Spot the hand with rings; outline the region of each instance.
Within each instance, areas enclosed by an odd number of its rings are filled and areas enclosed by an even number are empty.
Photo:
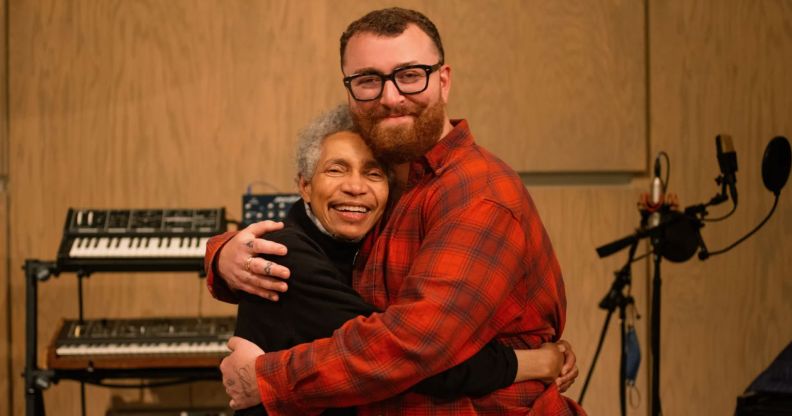
[[[268,221],[253,224],[238,232],[222,246],[216,256],[214,262],[218,276],[234,291],[244,291],[271,300],[277,300],[280,293],[285,292],[288,288],[285,281],[290,275],[289,270],[273,261],[257,258],[261,255],[281,256],[286,254],[286,247],[262,238],[266,233],[282,229],[282,224]]]

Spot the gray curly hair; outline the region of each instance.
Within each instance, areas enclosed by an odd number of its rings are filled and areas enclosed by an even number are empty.
[[[315,172],[316,166],[320,157],[323,140],[328,136],[343,131],[349,131],[357,133],[358,131],[353,122],[352,117],[347,104],[341,104],[315,118],[304,128],[299,133],[298,138],[296,159],[297,165],[297,181],[301,176],[307,181],[311,180]]]

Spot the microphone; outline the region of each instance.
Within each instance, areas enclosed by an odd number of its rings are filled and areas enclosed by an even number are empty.
[[[770,211],[767,215],[755,228],[733,243],[722,249],[710,252],[699,252],[699,257],[702,261],[711,256],[722,254],[729,251],[744,241],[755,233],[766,224],[777,208],[780,192],[787,182],[790,172],[790,164],[792,160],[792,149],[787,139],[782,136],[778,136],[771,140],[765,150],[762,163],[762,175],[764,184],[767,189],[773,193],[775,197],[773,205]],[[720,151],[719,153],[719,163],[720,161]],[[736,155],[734,164],[736,165]]]
[[[728,187],[731,198],[735,206],[737,205],[738,197],[736,186],[736,173],[738,169],[736,152],[733,145],[731,135],[720,134],[716,138],[716,149],[718,162],[722,176],[722,180]]]
[[[659,225],[661,220],[661,212],[664,201],[664,185],[660,176],[661,172],[660,163],[660,157],[659,153],[655,160],[654,167],[654,176],[651,182],[650,187],[649,203],[648,204],[647,209],[650,213],[648,224],[649,227],[655,227]]]

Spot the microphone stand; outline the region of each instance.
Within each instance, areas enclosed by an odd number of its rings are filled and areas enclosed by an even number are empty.
[[[631,265],[634,259],[639,240],[635,239],[631,244],[626,264],[618,271],[614,273],[615,277],[610,289],[599,303],[599,308],[606,310],[607,314],[605,320],[593,361],[588,373],[578,401],[581,405],[605,339],[610,320],[617,307],[619,308],[620,328],[620,348],[619,387],[620,409],[622,416],[626,416],[626,378],[625,374],[626,362],[626,336],[627,332],[626,323],[626,310],[629,305],[634,304],[634,299],[629,293],[625,295],[624,289],[631,285]]]
[[[662,284],[661,269],[662,258],[670,256],[672,261],[680,262],[685,261],[698,250],[700,259],[706,259],[708,255],[707,248],[699,232],[703,225],[704,218],[708,215],[707,208],[711,206],[720,204],[728,200],[725,184],[718,182],[722,187],[722,192],[716,195],[707,203],[690,206],[685,209],[684,213],[675,216],[671,215],[661,220],[659,224],[653,227],[639,229],[633,234],[597,248],[597,252],[600,257],[606,257],[630,245],[630,262],[638,242],[645,238],[649,238],[652,245],[654,270],[653,271],[650,330],[651,356],[651,416],[658,416],[662,414],[660,398],[660,367],[661,289]],[[669,229],[678,228],[683,224],[687,224],[690,228],[684,232],[695,233],[694,237],[686,236],[696,239],[693,252],[680,255],[669,252],[667,246]]]
[[[685,262],[698,252],[699,260],[705,260],[711,256],[727,252],[752,235],[765,224],[776,209],[780,192],[788,179],[792,154],[788,140],[781,136],[774,138],[766,148],[762,165],[762,176],[766,188],[775,194],[775,201],[769,214],[751,231],[726,248],[709,252],[700,233],[705,221],[711,222],[720,221],[732,215],[737,207],[736,177],[737,165],[736,154],[731,147],[731,138],[720,134],[716,139],[717,155],[721,173],[715,180],[721,191],[707,202],[686,207],[683,214],[676,211],[669,211],[667,205],[659,224],[646,229],[646,217],[643,212],[642,228],[630,235],[597,248],[598,256],[603,258],[631,245],[628,263],[617,275],[617,279],[607,297],[600,303],[600,307],[611,306],[606,322],[606,328],[613,310],[612,304],[623,302],[616,294],[611,296],[615,289],[620,293],[625,284],[617,287],[617,282],[625,278],[629,284],[629,265],[633,258],[635,249],[639,241],[644,238],[650,238],[654,260],[654,273],[652,291],[652,317],[650,323],[652,373],[651,378],[651,416],[661,415],[659,380],[660,366],[660,324],[661,302],[661,262],[663,257],[673,262]],[[725,215],[714,219],[707,219],[709,207],[721,204],[729,199],[729,193],[733,204],[731,211]],[[581,403],[604,339],[604,327],[591,370],[588,375],[580,397]],[[622,325],[622,361],[620,368],[623,374],[624,368],[624,309],[621,309]],[[624,415],[624,389],[622,375],[620,377],[621,408]],[[633,302],[631,297],[626,305]]]
[[[661,409],[659,384],[660,364],[660,322],[661,300],[661,287],[662,283],[661,274],[661,264],[662,256],[655,248],[660,247],[660,237],[652,237],[652,243],[654,254],[654,270],[651,305],[652,305],[651,316],[651,329],[650,333],[651,339],[651,361],[652,365],[651,390],[651,416],[658,416],[662,413]]]

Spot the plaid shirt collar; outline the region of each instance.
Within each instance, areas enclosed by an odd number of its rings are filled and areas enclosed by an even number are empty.
[[[451,124],[455,127],[444,137],[440,140],[426,153],[418,159],[411,163],[408,179],[408,187],[412,187],[416,185],[428,175],[440,175],[445,167],[449,162],[452,154],[452,150],[456,148],[472,145],[474,140],[467,121],[463,119],[458,120],[451,120]]]

